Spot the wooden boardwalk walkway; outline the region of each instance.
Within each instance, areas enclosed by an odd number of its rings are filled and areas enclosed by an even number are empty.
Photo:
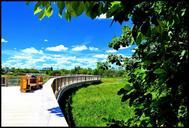
[[[20,92],[20,88],[19,86],[1,87],[1,125],[4,126],[54,126],[67,127],[68,125],[62,112],[56,99],[54,92],[56,90],[52,89],[52,88],[55,78],[52,78],[49,80],[44,84],[42,89],[36,90],[32,92],[26,93],[22,93]],[[76,83],[73,80],[72,83]]]

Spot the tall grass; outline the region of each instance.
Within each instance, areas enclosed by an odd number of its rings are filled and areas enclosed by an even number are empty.
[[[103,119],[112,119],[125,120],[129,117],[132,116],[133,112],[126,102],[121,102],[121,96],[118,96],[117,93],[120,88],[124,87],[124,85],[125,81],[121,78],[104,78],[103,77],[102,82],[104,82],[98,85],[91,85],[87,87],[79,89],[72,98],[72,114],[75,125],[76,126],[106,126],[108,122]]]

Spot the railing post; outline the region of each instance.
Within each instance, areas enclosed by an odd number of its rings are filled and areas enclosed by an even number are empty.
[[[2,85],[6,86],[6,78],[5,77],[1,77],[1,87]]]
[[[58,90],[57,90],[58,92],[61,88],[61,78],[58,78]]]
[[[70,77],[68,77],[68,85],[70,82]]]
[[[64,78],[62,76],[61,81],[61,86],[62,84],[61,88],[63,88],[64,84]]]
[[[69,84],[68,83],[68,78],[66,76],[65,79],[66,84],[65,85]]]
[[[55,95],[55,91],[56,81],[55,82],[56,78],[53,82],[52,87],[54,93]]]
[[[55,93],[57,90],[57,83],[58,81],[56,77],[55,82]]]
[[[71,78],[71,83],[73,83],[73,75]]]
[[[66,77],[64,77],[64,86],[66,86]]]
[[[74,77],[74,81],[76,84],[77,80],[77,77],[75,75]]]

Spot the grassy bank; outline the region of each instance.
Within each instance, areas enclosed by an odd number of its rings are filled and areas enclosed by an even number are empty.
[[[108,122],[102,118],[110,119],[113,119],[124,120],[131,116],[132,112],[128,106],[128,104],[124,103],[121,102],[121,97],[117,95],[118,90],[123,87],[124,87],[124,82],[122,78],[104,78],[103,77],[102,82],[104,82],[98,85],[91,85],[85,88],[82,88],[78,90],[72,98],[72,115],[76,126],[105,126]]]

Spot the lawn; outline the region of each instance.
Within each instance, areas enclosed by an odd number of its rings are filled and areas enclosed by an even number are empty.
[[[132,116],[132,112],[127,103],[123,102],[121,102],[121,96],[117,95],[118,90],[123,87],[124,87],[124,82],[123,78],[102,78],[102,83],[97,85],[91,85],[87,87],[79,89],[72,98],[72,114],[75,124],[75,126],[106,126],[108,122],[102,118],[111,119],[125,120],[129,117]]]

